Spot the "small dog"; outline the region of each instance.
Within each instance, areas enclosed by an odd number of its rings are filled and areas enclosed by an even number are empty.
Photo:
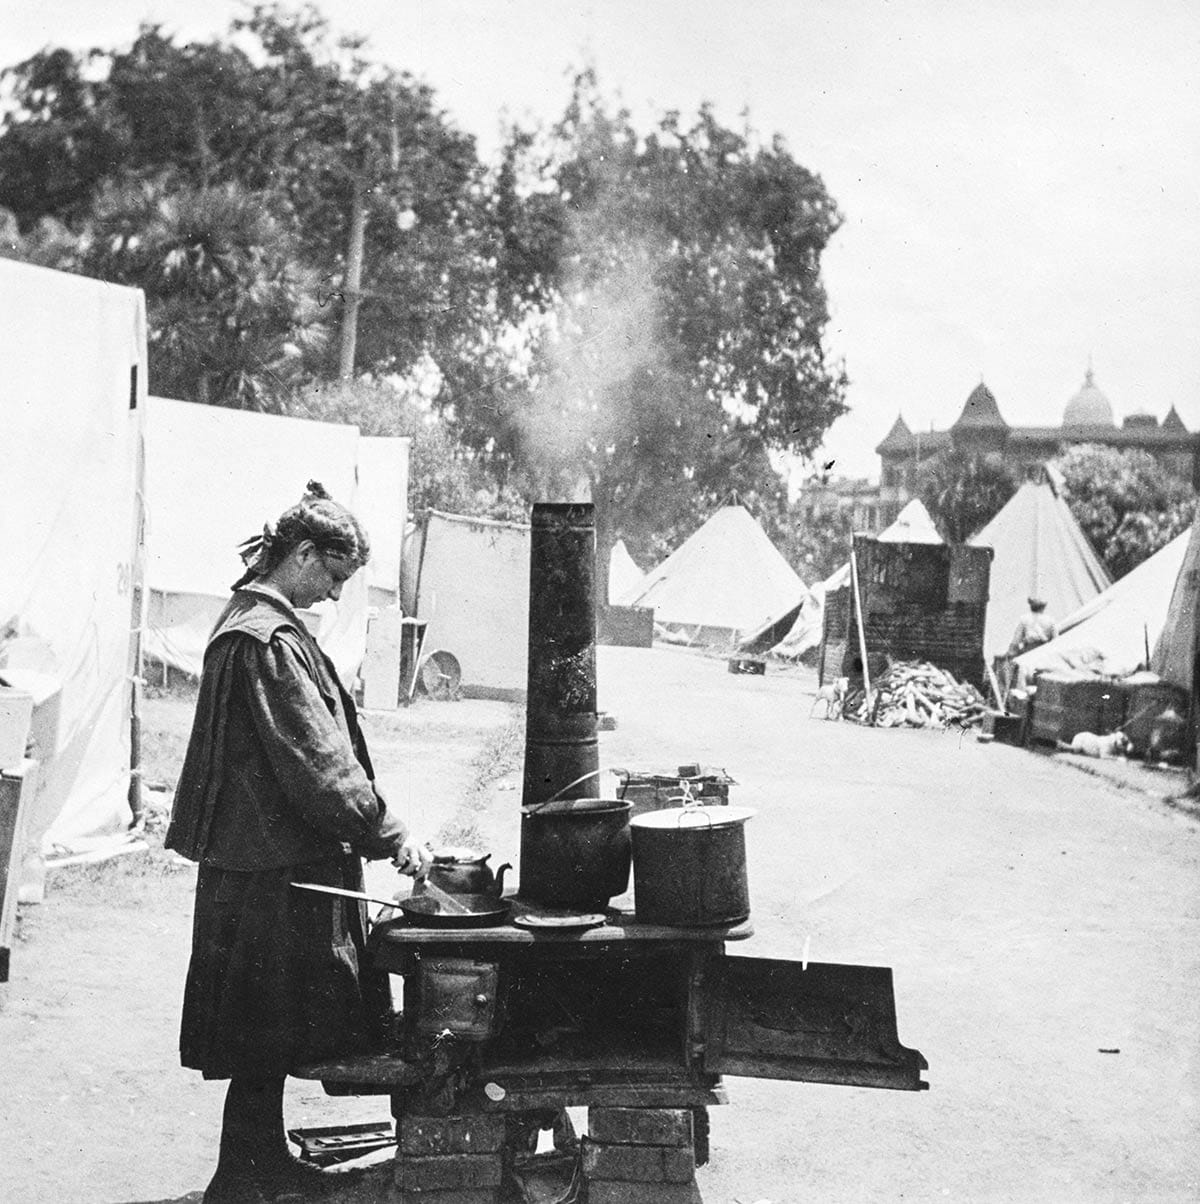
[[[848,677],[843,676],[837,678],[831,683],[821,687],[816,692],[809,716],[812,718],[819,703],[824,705],[823,717],[828,720],[837,720],[841,718],[848,685]]]
[[[1087,731],[1077,733],[1070,742],[1056,741],[1057,749],[1102,759],[1109,759],[1125,756],[1130,748],[1130,739],[1123,731],[1119,730],[1110,734],[1101,736]]]

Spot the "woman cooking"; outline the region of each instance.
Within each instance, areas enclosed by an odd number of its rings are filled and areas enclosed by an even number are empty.
[[[321,1172],[301,1164],[289,1153],[281,1114],[285,1075],[305,1062],[357,1052],[382,1039],[390,1008],[386,978],[364,967],[364,908],[352,900],[292,888],[299,882],[362,890],[362,859],[391,858],[401,871],[421,878],[430,864],[428,849],[413,840],[379,793],[352,699],[296,611],[339,597],[344,583],[369,559],[368,538],[353,514],[312,481],[302,500],[240,549],[247,566],[208,641],[194,722],[165,844],[198,865],[191,955],[181,1021],[181,1062],[211,1079],[229,1079],[217,1169],[204,1197],[206,1204],[270,1201],[301,1190],[308,1199]]]

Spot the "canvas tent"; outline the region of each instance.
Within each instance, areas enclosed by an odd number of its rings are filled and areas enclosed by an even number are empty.
[[[358,441],[357,483],[355,513],[367,530],[371,543],[371,559],[367,566],[368,600],[372,607],[398,606],[403,537],[407,518],[410,438],[374,437],[361,436]]]
[[[358,487],[362,442],[355,427],[151,397],[146,420],[147,470],[146,474],[148,615],[142,649],[147,658],[198,676],[208,635],[242,568],[235,546],[299,499],[309,478],[319,480],[334,498],[360,512],[373,544],[372,568],[349,579],[338,604],[326,602],[312,609],[314,630],[347,685],[351,684],[365,649],[369,586],[389,585],[385,597],[394,602],[398,583],[405,449],[374,445],[367,451],[362,474],[367,490]]]
[[[465,696],[517,700],[526,696],[531,529],[528,525],[427,510],[422,514],[405,548],[404,578],[413,595],[416,619],[426,622],[422,656],[445,651],[457,662],[461,675],[460,686]]]
[[[629,593],[618,599],[621,604],[654,608],[656,624],[689,643],[726,646],[778,619],[805,599],[808,589],[747,510],[738,504],[722,507]]]
[[[809,592],[794,623],[786,636],[771,651],[775,654],[791,660],[797,659],[820,644],[823,630],[825,598],[832,592],[849,584],[850,580],[850,566],[848,562],[824,580],[809,587]]]
[[[1048,478],[1040,482],[1025,482],[995,517],[970,542],[972,546],[993,548],[983,653],[989,662],[1005,653],[1031,596],[1041,597],[1047,604],[1046,614],[1057,624],[1111,585],[1110,578],[1071,513],[1057,486]]]
[[[623,596],[637,591],[645,575],[632,558],[623,540],[618,539],[612,548],[609,564],[608,597],[610,604],[615,604]]]
[[[1124,676],[1146,665],[1148,647],[1153,650],[1164,628],[1172,601],[1172,590],[1183,577],[1181,573],[1190,536],[1185,531],[1132,571],[1061,621],[1057,638],[1026,653],[1014,662],[1023,681],[1039,671],[1085,670],[1109,676]],[[1169,680],[1175,680],[1156,663],[1152,667]]]
[[[58,722],[53,747],[38,748],[39,782],[26,831],[33,843],[76,850],[90,839],[123,831],[130,824],[130,722],[133,699],[133,635],[141,592],[139,473],[146,380],[145,315],[142,292],[0,258],[0,398],[3,402],[4,500],[0,512],[0,627],[12,637],[0,640],[0,677],[40,697],[58,696]]]
[[[1195,659],[1197,651],[1198,591],[1200,587],[1200,515],[1188,532],[1176,537],[1172,544],[1185,543],[1182,559],[1176,570],[1168,607],[1153,652],[1150,668],[1161,677],[1191,692],[1194,688]],[[1170,571],[1169,561],[1162,571]]]
[[[878,540],[885,542],[906,543],[939,544],[943,542],[927,509],[919,499],[914,498],[903,507],[894,521],[877,536]]]

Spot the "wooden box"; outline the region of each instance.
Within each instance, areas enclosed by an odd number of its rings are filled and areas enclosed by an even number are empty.
[[[1086,731],[1101,735],[1113,732],[1124,724],[1128,690],[1118,681],[1101,678],[1078,678],[1063,674],[1044,674],[1037,679],[1032,709],[1031,738],[1041,742],[1069,741],[1079,732]]]

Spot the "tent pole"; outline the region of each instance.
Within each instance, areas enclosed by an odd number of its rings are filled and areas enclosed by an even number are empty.
[[[864,699],[867,711],[869,724],[874,726],[874,716],[871,704],[871,692],[862,603],[857,567],[857,555],[852,536],[852,542],[850,563],[851,567],[851,579],[854,598],[859,646],[863,672],[864,690]]]
[[[130,769],[128,800],[131,813],[130,828],[139,829],[144,824],[145,816],[142,783],[141,732],[142,687],[144,664],[142,637],[146,615],[145,567],[145,448],[142,427],[142,410],[137,408],[135,395],[135,436],[135,514],[133,555],[131,579],[130,720]]]

